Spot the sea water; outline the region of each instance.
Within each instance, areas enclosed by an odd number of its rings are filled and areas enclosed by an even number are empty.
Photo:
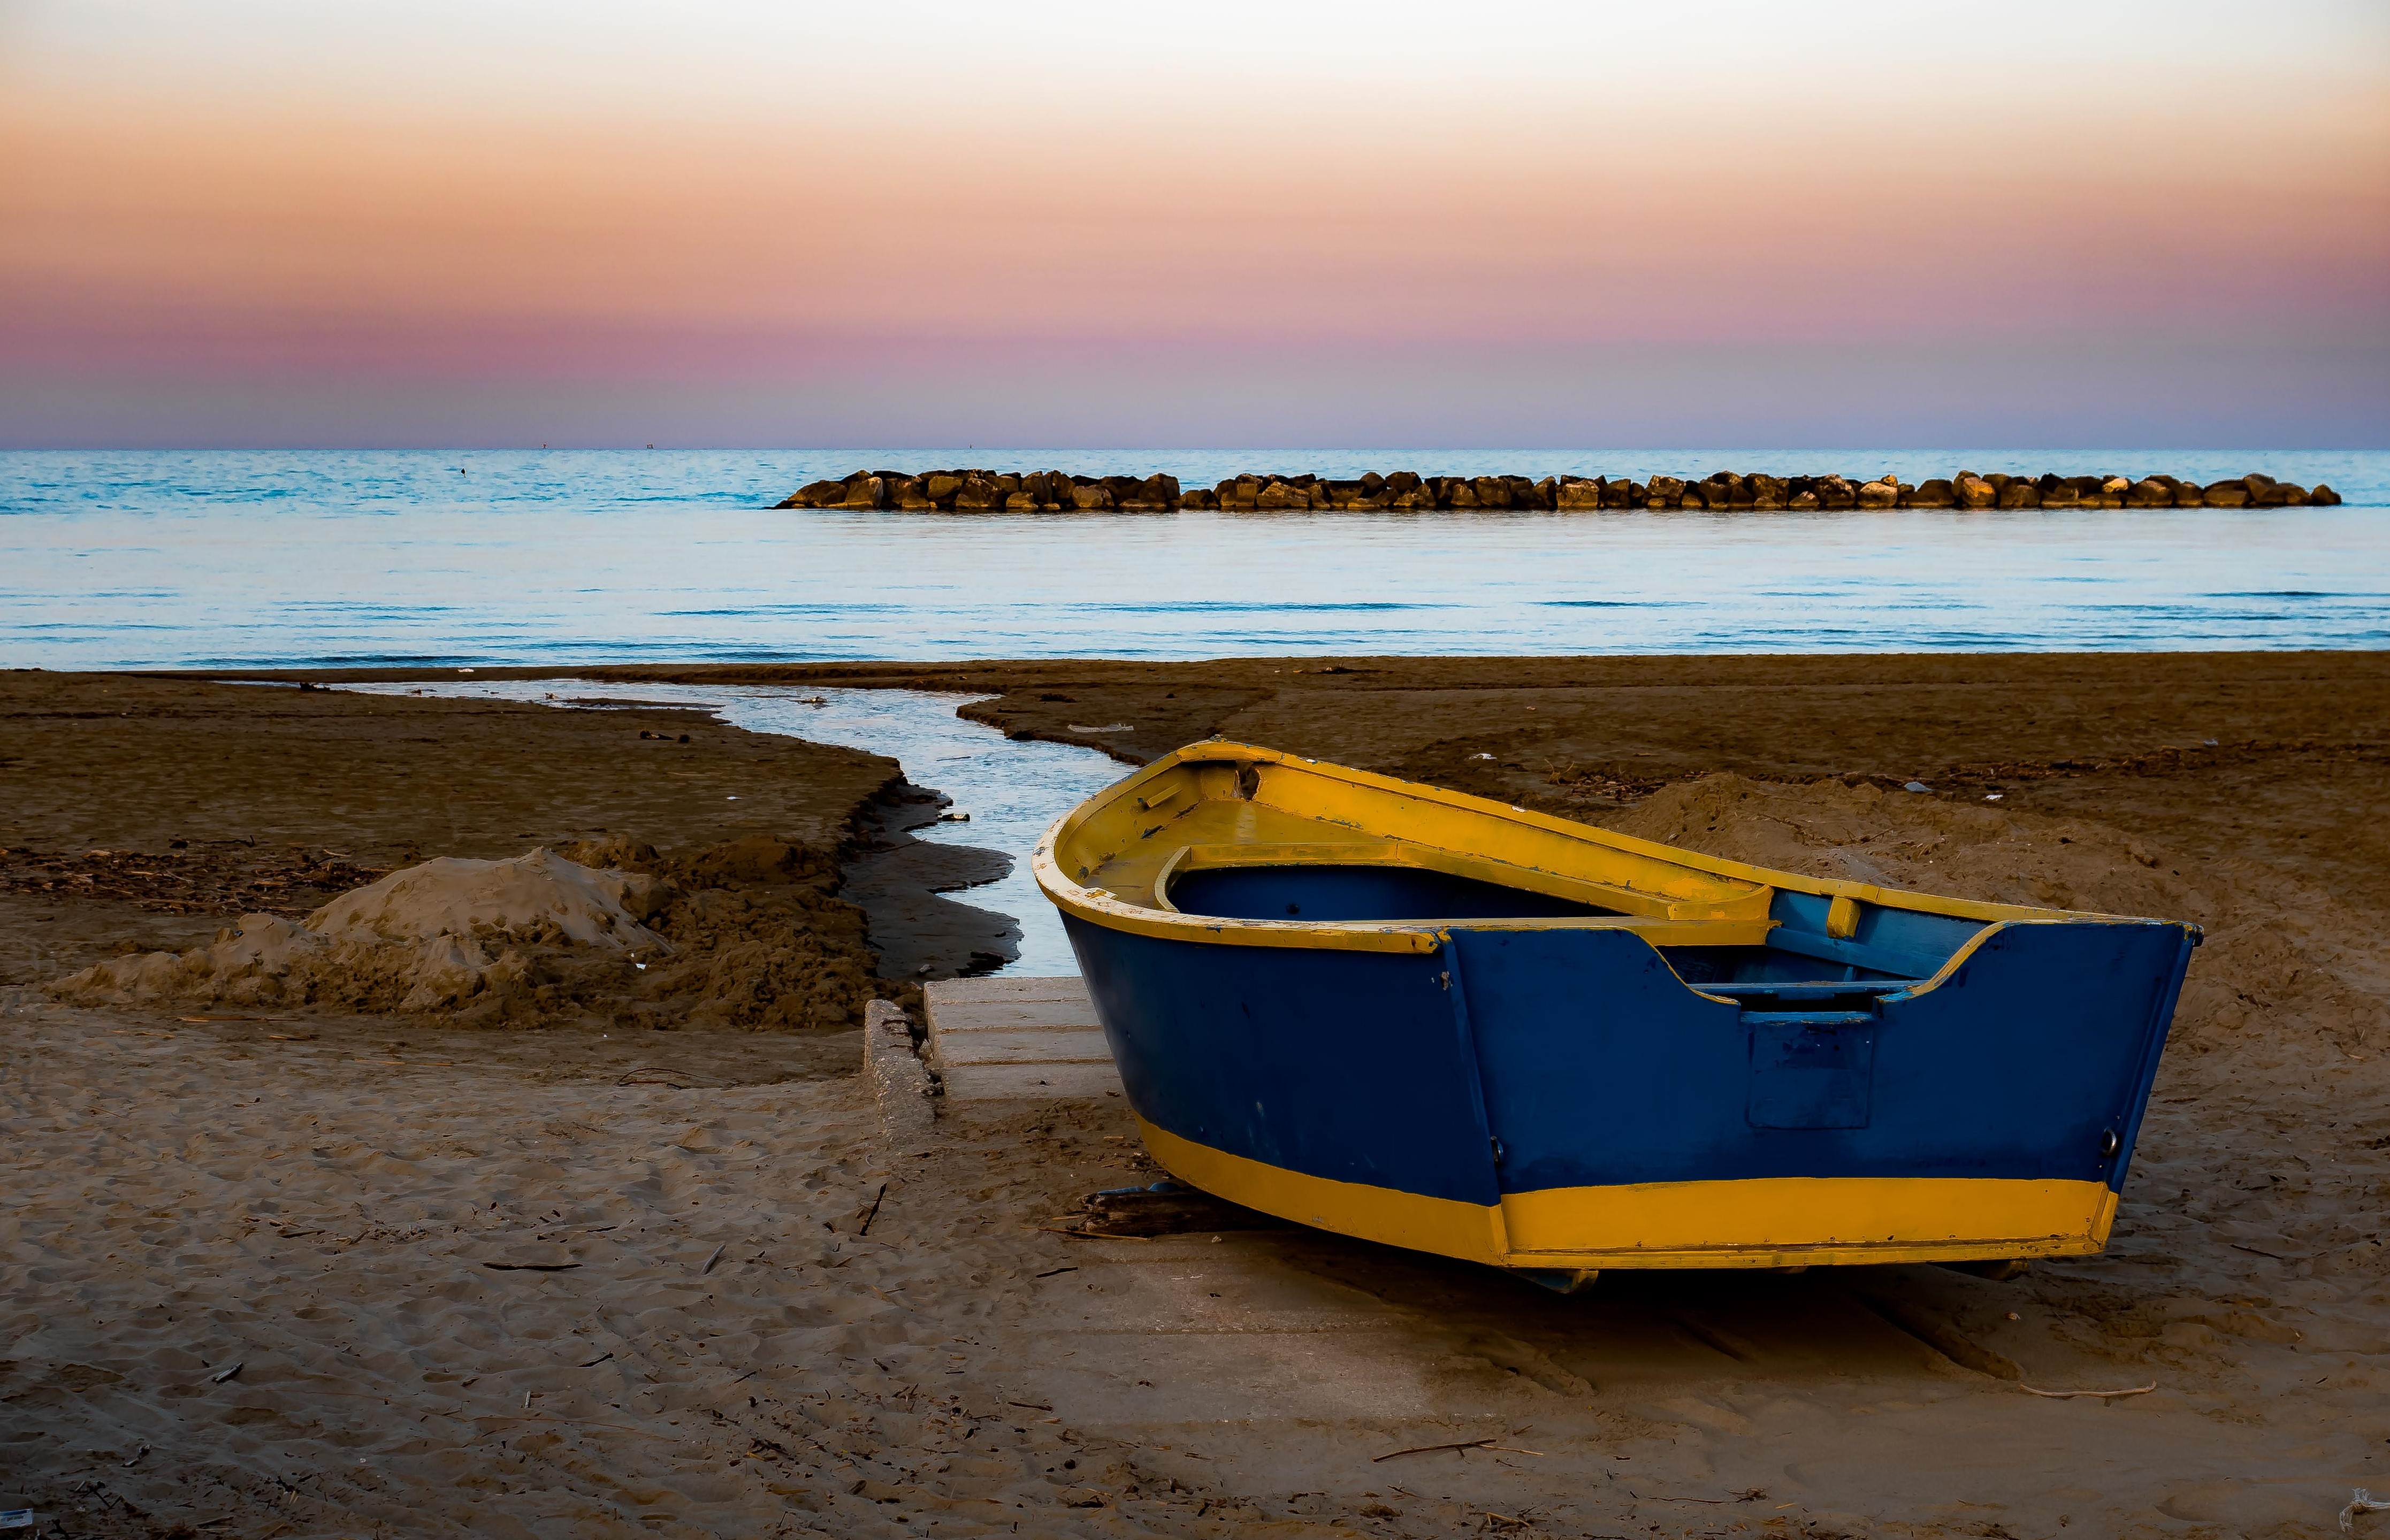
[[[1056,657],[1193,658],[1243,654],[1522,654],[1893,650],[2379,648],[2390,635],[2390,452],[1702,451],[1600,454],[1230,451],[1192,454],[950,449],[809,452],[13,452],[0,455],[0,664],[57,668]],[[2342,492],[2347,507],[2264,510],[1471,513],[919,514],[770,508],[798,484],[862,468],[966,466],[1143,474],[1161,469],[1202,486],[1240,469],[1698,475],[1717,468],[1924,477],[1957,470],[2164,472],[2210,481],[2253,469]]]

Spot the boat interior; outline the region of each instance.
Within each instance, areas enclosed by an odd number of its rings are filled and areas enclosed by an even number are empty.
[[[1760,1011],[1857,1008],[1933,977],[1974,938],[2001,920],[2066,918],[2061,913],[1930,897],[1751,867],[1466,796],[1240,745],[1205,742],[1161,760],[1062,821],[1050,837],[1048,884],[1066,909],[1084,905],[1136,930],[1261,943],[1382,948],[1393,936],[1424,937],[1453,929],[1626,929],[1645,936],[1688,985]]]

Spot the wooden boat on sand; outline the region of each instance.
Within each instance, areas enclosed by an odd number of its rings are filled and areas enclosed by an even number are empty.
[[[1150,1152],[1176,1177],[1218,1197],[1327,1230],[1513,1269],[1566,1289],[1606,1268],[1751,1267],[2023,1258],[2098,1251],[2105,1243],[2198,928],[2179,923],[1970,902],[1792,875],[1693,853],[1454,792],[1233,743],[1210,740],[1161,759],[1075,809],[1049,829],[1034,860],[1040,887],[1060,908]]]

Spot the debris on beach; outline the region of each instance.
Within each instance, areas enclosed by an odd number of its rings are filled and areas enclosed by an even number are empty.
[[[2166,474],[2016,475],[1963,470],[1911,484],[1894,474],[1791,476],[1718,470],[1698,480],[1654,474],[1646,479],[1503,474],[1428,478],[1408,470],[1337,480],[1310,473],[1242,473],[1210,489],[1184,489],[1173,475],[1091,477],[1057,470],[1021,473],[957,469],[925,471],[869,470],[808,483],[776,506],[780,508],[972,512],[1170,511],[1185,508],[1249,511],[1337,511],[1713,509],[1753,512],[1907,508],[1954,509],[2261,507],[2338,505],[2343,500],[2329,485],[2305,486],[2256,472],[2204,483]]]
[[[2369,1489],[2353,1489],[2351,1501],[2338,1514],[2339,1530],[2345,1534],[2355,1534],[2354,1521],[2358,1515],[2390,1511],[2390,1501],[2372,1500]]]
[[[246,839],[194,842],[177,838],[161,850],[106,849],[40,852],[23,848],[0,848],[0,892],[46,899],[94,899],[129,903],[155,914],[189,915],[239,911],[302,916],[332,896],[387,874],[382,870],[321,846],[260,846]]]
[[[1078,1238],[1151,1238],[1168,1235],[1289,1227],[1287,1222],[1166,1179],[1143,1187],[1105,1189],[1083,1198],[1078,1213],[1060,1216],[1045,1226],[1048,1231]]]

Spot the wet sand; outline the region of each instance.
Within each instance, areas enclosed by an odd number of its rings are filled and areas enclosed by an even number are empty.
[[[1002,923],[927,891],[973,875],[971,853],[925,850],[903,831],[936,815],[934,792],[907,785],[892,758],[728,727],[702,712],[667,706],[577,712],[501,702],[380,695],[156,677],[7,671],[0,681],[0,983],[34,983],[123,950],[178,950],[202,943],[242,912],[299,916],[386,871],[436,855],[507,858],[536,846],[647,844],[686,858],[757,837],[788,842],[845,870],[871,893],[878,950],[903,962],[889,977],[946,976],[968,965],[971,950],[1001,944]]]
[[[399,1017],[187,1022],[170,1013],[64,1008],[31,986],[127,930],[218,924],[89,883],[12,892],[0,914],[11,981],[0,1023],[0,1114],[9,1134],[0,1367],[0,1507],[30,1501],[74,1534],[299,1534],[2285,1535],[2329,1533],[2351,1486],[2390,1487],[2383,1356],[2390,1354],[2389,876],[2390,658],[2289,654],[2081,658],[1343,661],[692,672],[671,676],[988,688],[973,715],[1141,757],[1213,731],[1484,792],[1746,859],[1950,892],[2193,918],[2206,925],[2110,1251],[1998,1282],[1924,1266],[1767,1275],[1613,1274],[1574,1300],[1478,1270],[1295,1229],[1086,1241],[1042,1228],[1089,1189],[1151,1179],[1118,1103],[1071,1104],[882,1146],[849,1033],[469,1032]],[[746,831],[826,841],[886,777],[885,761],[777,740],[738,745],[683,784],[618,719],[443,702],[260,691],[255,723],[227,687],[14,675],[1,840],[15,852],[204,850],[218,899],[322,874],[326,845],[364,866],[418,853],[497,854],[598,826],[692,847]],[[728,785],[768,761],[777,802],[727,814]],[[2029,1396],[2020,1387],[2154,1391],[2113,1401]],[[448,790],[430,786],[411,738],[439,739]]]

